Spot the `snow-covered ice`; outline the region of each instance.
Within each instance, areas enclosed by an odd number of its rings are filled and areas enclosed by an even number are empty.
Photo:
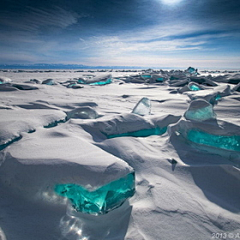
[[[5,79],[0,86],[0,240],[51,240],[55,239],[70,240],[167,240],[171,239],[190,240],[201,240],[212,239],[214,233],[226,233],[226,239],[237,239],[240,234],[240,113],[239,72],[233,72],[201,72],[194,68],[190,68],[184,71],[179,70],[112,71],[111,72],[62,70],[58,71],[31,70],[25,71],[2,71],[0,79]]]

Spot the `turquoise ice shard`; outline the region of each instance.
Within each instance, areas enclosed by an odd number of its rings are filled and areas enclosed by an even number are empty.
[[[82,84],[97,85],[104,85],[112,83],[112,75],[110,74],[103,74],[105,75],[101,75],[96,77],[84,78],[80,78],[78,79],[78,83]]]
[[[125,137],[127,136],[138,137],[147,137],[153,135],[160,135],[164,134],[167,130],[167,125],[166,127],[160,128],[161,127],[146,129],[144,129],[132,132],[128,132],[119,134],[116,134],[108,135],[107,138]]]
[[[107,78],[109,79],[99,81],[97,82],[90,83],[89,85],[104,85],[112,83],[112,79],[111,78]]]
[[[189,89],[193,91],[198,91],[203,89],[196,83],[190,82],[188,85]]]
[[[132,113],[137,114],[142,116],[149,115],[151,111],[151,103],[150,99],[149,99],[145,97],[143,97],[136,105],[132,111]]]
[[[213,108],[211,104],[205,100],[201,99],[196,99],[198,100],[194,100],[190,103],[189,107],[185,113],[184,116],[187,120],[204,121],[210,119],[214,119],[216,116],[214,112]]]
[[[221,135],[215,135],[202,131],[195,129],[190,129],[187,134],[187,138],[191,141],[198,144],[210,146],[228,150],[239,151],[240,151],[240,136],[236,135],[227,136]]]
[[[104,214],[122,205],[126,200],[134,195],[135,189],[135,179],[134,172],[127,174],[126,176],[111,182],[92,191],[89,190],[79,185],[75,184],[59,184],[55,186],[55,191],[59,196],[67,197],[70,201],[73,207],[76,211],[95,215]]]
[[[145,79],[146,78],[151,78],[151,75],[141,75],[141,77]]]
[[[185,71],[189,74],[194,75],[198,75],[198,71],[197,73],[198,70],[192,67],[190,67]]]

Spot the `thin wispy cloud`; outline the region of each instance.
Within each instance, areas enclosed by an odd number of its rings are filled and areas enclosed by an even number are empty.
[[[45,8],[39,9],[31,7],[26,7],[25,11],[20,13],[10,13],[1,14],[1,23],[14,30],[19,30],[31,32],[39,31],[43,31],[43,27],[52,27],[64,29],[73,24],[77,23],[79,18],[86,16],[84,15],[80,15],[72,11],[71,12],[56,6],[51,9],[47,9]],[[17,14],[17,18],[15,15]]]

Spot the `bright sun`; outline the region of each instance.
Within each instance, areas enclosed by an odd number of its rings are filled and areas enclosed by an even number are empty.
[[[173,5],[181,2],[183,0],[161,0],[162,2],[163,3],[169,5]]]

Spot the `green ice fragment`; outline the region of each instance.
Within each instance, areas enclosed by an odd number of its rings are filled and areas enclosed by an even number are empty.
[[[215,135],[211,134],[201,131],[193,129],[189,131],[187,135],[187,138],[191,141],[198,144],[206,145],[223,149],[236,151],[240,151],[240,136],[238,135],[229,136]]]
[[[196,85],[193,84],[189,86],[190,90],[195,91],[197,91],[202,90]]]
[[[199,121],[203,121],[208,119],[215,118],[215,112],[214,114],[213,109],[211,105],[208,106],[203,108],[202,108],[194,110],[188,110],[185,114],[186,119],[196,120]]]
[[[105,81],[100,81],[88,84],[91,85],[104,85],[112,83],[112,79],[110,78],[109,78]]]
[[[151,75],[140,75],[144,78],[151,78]]]
[[[167,127],[162,128],[156,127],[158,128],[144,129],[136,131],[123,133],[119,134],[116,134],[108,135],[107,138],[126,137],[124,136],[141,137],[147,137],[153,135],[160,135],[164,134],[167,130]]]
[[[218,93],[215,97],[215,99],[216,101],[220,99],[221,99],[221,95],[219,94]]]
[[[55,192],[59,195],[67,198],[71,201],[72,205],[76,210],[76,211],[95,215],[104,214],[122,205],[125,201],[125,200],[134,195],[135,189],[135,180],[134,171],[124,177],[117,180],[111,182],[93,191],[90,191],[83,187],[79,185],[75,184],[59,184],[55,186]]]

